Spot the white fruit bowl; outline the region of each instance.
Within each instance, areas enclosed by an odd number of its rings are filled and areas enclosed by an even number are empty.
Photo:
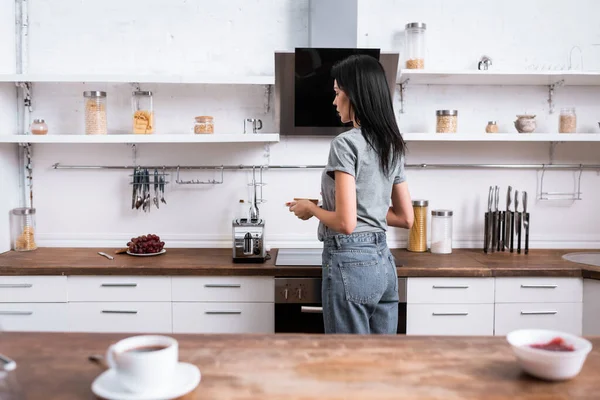
[[[563,332],[557,331],[538,329],[524,329],[510,332],[507,336],[507,340],[511,346],[521,368],[528,373],[536,377],[547,380],[566,380],[575,377],[581,370],[586,359],[592,348],[592,344],[587,340],[578,336]],[[574,347],[574,351],[552,351],[533,348],[529,345],[547,343],[558,337],[562,338],[565,343]]]

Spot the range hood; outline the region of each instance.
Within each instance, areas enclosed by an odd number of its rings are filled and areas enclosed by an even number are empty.
[[[309,0],[309,17],[308,21],[309,43],[308,47],[319,48],[354,48],[358,47],[358,0]]]

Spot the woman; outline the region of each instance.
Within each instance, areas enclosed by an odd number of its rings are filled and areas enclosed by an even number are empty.
[[[322,208],[305,199],[288,203],[290,211],[304,221],[315,216],[319,221],[318,239],[324,242],[323,257],[322,302],[325,333],[396,334],[398,321],[398,295],[396,265],[386,242],[387,225],[409,229],[413,225],[414,216],[404,171],[405,144],[396,123],[389,88],[383,68],[376,58],[364,55],[353,55],[332,67],[335,97],[333,103],[343,123],[352,123],[354,128],[339,135],[332,141],[327,165],[321,179]]]

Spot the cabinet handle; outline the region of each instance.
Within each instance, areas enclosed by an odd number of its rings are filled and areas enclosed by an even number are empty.
[[[238,315],[243,313],[241,311],[237,311],[233,310],[231,311],[206,311],[205,314],[212,315]]]
[[[452,286],[438,285],[433,285],[433,289],[467,289],[470,287],[467,285],[456,285]]]
[[[137,284],[135,283],[105,283],[101,284],[101,287],[137,287]]]
[[[31,315],[34,313],[31,311],[0,311],[0,315]]]
[[[207,288],[241,288],[241,284],[205,284],[204,286]]]
[[[537,288],[552,289],[557,288],[558,285],[553,284],[549,284],[545,285],[543,284],[523,285],[522,283],[521,288]]]
[[[103,310],[100,312],[104,313],[109,314],[136,314],[139,312],[132,310]]]
[[[301,313],[307,313],[318,314],[322,314],[323,312],[323,307],[317,307],[305,306],[301,306]]]
[[[468,314],[468,312],[433,312],[432,315],[435,316],[467,316]]]
[[[557,311],[521,311],[521,315],[552,315],[557,314]]]
[[[34,285],[30,284],[0,284],[0,288],[30,288]]]

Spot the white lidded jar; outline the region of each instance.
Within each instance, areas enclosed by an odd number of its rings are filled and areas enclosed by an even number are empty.
[[[426,41],[425,43],[426,23],[417,22],[407,23],[405,27],[405,69],[424,69],[425,61]]]
[[[452,238],[453,220],[452,222],[453,211],[449,210],[432,210],[431,231],[431,243],[430,252],[436,254],[448,254],[452,253]]]

